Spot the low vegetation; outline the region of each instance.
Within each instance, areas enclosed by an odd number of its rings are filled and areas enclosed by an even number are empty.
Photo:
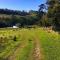
[[[42,60],[60,60],[60,39],[59,41],[60,37],[60,34],[57,32],[52,31],[48,32],[48,30],[44,28],[35,28],[27,29],[24,28],[20,29],[0,29],[0,60],[34,60],[36,57],[36,60],[37,60],[36,56],[34,59],[35,54],[34,56],[34,52],[36,54],[34,51],[34,46],[35,48],[37,43],[33,43],[36,41],[40,41],[39,42],[37,46],[39,45],[40,47],[40,53],[41,51],[40,56],[43,56],[42,57]],[[41,57],[38,57],[40,58],[41,58]]]

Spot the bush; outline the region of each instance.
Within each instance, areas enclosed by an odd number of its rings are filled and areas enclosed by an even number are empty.
[[[14,41],[17,41],[17,39],[15,35],[13,38]]]

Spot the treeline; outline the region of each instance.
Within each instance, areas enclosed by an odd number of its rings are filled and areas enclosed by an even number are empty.
[[[60,0],[47,0],[45,4],[43,4],[39,5],[39,7],[38,11],[31,10],[28,12],[24,11],[20,11],[5,9],[0,9],[0,27],[10,27],[14,25],[16,25],[20,27],[28,26],[32,25],[30,26],[35,25],[45,27],[53,27],[51,28],[60,30]],[[8,16],[8,17],[7,18],[7,16]]]
[[[0,14],[4,14],[13,15],[19,15],[24,16],[29,15],[29,13],[23,10],[23,11],[14,10],[6,9],[0,9]]]
[[[0,27],[11,27],[15,25],[19,27],[29,26],[32,25],[37,25],[37,20],[38,22],[37,16],[18,16],[20,17],[13,15],[9,18],[4,18],[3,16],[2,20],[0,17]]]
[[[39,12],[37,11],[31,10],[28,12],[22,11],[22,13],[19,12],[21,11],[17,11],[5,9],[0,9],[0,25],[1,29],[3,27],[11,27],[15,25],[19,26],[17,27],[22,27],[36,25],[40,25],[38,23],[39,19],[38,16]],[[41,16],[42,16],[42,14],[44,13],[40,12]],[[18,12],[18,13],[17,14],[17,12]]]

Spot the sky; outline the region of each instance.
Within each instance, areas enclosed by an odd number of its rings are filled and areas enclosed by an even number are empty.
[[[38,6],[43,3],[45,3],[46,0],[0,0],[0,8],[4,8],[5,10],[5,8],[15,10],[23,10],[27,11],[32,10],[38,10]]]

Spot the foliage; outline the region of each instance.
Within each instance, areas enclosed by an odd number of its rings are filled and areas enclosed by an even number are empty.
[[[43,4],[39,5],[39,7],[38,11],[30,10],[29,12],[23,11],[25,10],[21,11],[14,10],[4,9],[0,9],[0,28],[5,27],[11,27],[17,25],[15,26],[22,27],[27,27],[35,25],[40,26],[46,27],[53,26],[54,29],[59,29],[60,31],[60,1],[58,0],[47,0],[45,4]]]
[[[60,1],[58,0],[48,0],[47,5],[48,3],[48,19],[49,17],[52,21],[52,25],[56,28],[60,28]]]

